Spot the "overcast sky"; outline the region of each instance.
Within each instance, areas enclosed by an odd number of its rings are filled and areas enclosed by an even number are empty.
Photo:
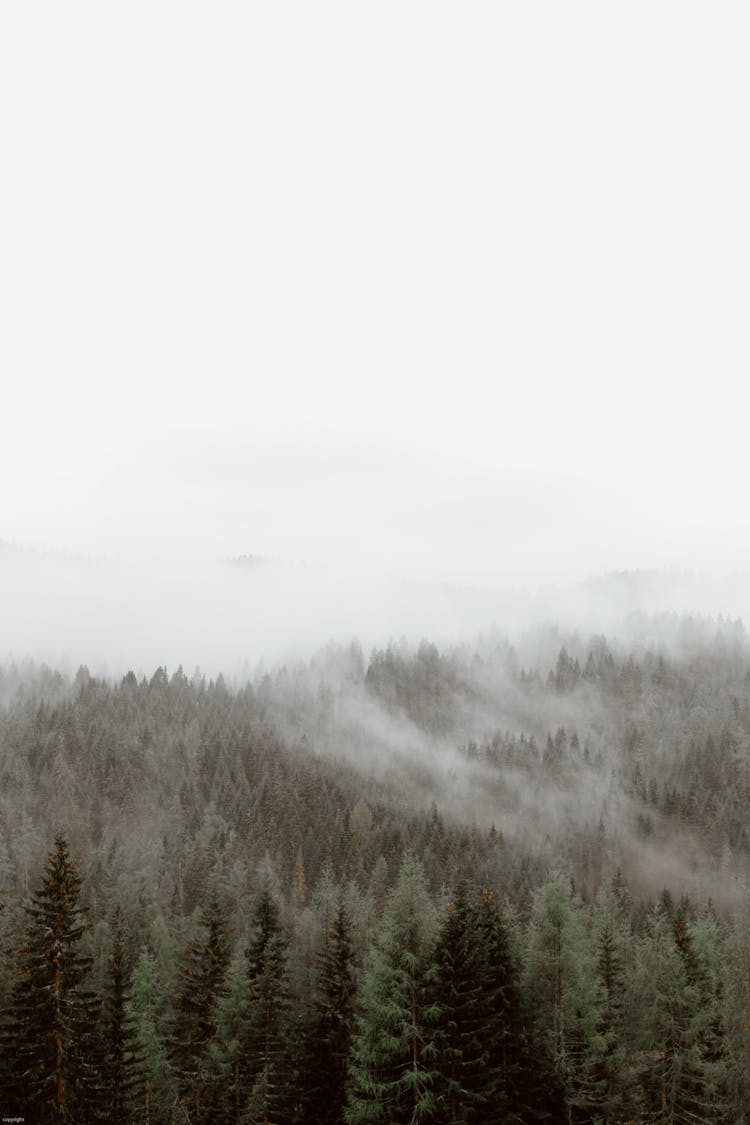
[[[628,567],[749,568],[748,411],[750,9],[745,4],[645,3],[165,3],[4,4],[0,10],[1,282],[0,538],[32,547],[103,555],[216,557],[249,553],[298,562],[337,559],[459,582],[567,578]]]

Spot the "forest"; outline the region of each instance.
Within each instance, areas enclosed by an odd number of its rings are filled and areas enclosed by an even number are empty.
[[[750,645],[739,622],[665,615],[636,621],[624,640],[541,629],[513,643],[492,634],[460,648],[398,642],[365,655],[356,642],[237,681],[165,669],[108,680],[81,668],[71,677],[44,665],[7,663],[0,679],[0,1117],[43,1123],[382,1123],[635,1123],[744,1122],[750,1117]]]

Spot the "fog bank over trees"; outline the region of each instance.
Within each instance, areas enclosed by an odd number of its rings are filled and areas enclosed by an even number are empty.
[[[750,1110],[748,1075],[747,901],[750,877],[750,644],[740,621],[671,614],[632,617],[629,639],[541,625],[512,644],[495,633],[455,646],[397,641],[366,651],[355,641],[233,678],[157,668],[150,675],[96,676],[82,666],[72,677],[46,665],[5,663],[0,675],[0,1092],[19,1111],[68,1097],[66,1112],[75,1125],[103,1120],[169,1122],[177,1110],[236,1125],[243,1118],[307,1125],[326,1108],[332,1122],[362,1123],[397,1103],[409,1121],[416,1088],[427,1121],[482,1121],[656,1121],[666,1105],[676,1119],[741,1122]],[[51,973],[50,934],[65,946],[64,972]]]
[[[470,643],[479,635],[496,634],[516,644],[527,634],[551,624],[584,634],[606,633],[627,640],[647,639],[651,626],[642,618],[667,613],[747,618],[750,614],[750,573],[704,575],[677,571],[618,572],[567,584],[497,581],[480,584],[442,582],[401,573],[395,560],[392,570],[273,559],[247,555],[210,562],[158,557],[125,559],[40,552],[6,543],[0,546],[0,656],[45,661],[73,672],[82,663],[97,672],[119,676],[131,669],[148,674],[157,666],[199,668],[211,675],[248,676],[263,662],[268,668],[283,660],[307,659],[329,641],[344,645],[356,637],[365,650],[404,638],[415,645],[425,636],[439,645]]]

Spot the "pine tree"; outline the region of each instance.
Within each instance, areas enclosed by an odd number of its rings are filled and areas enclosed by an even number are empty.
[[[121,911],[118,907],[114,915],[109,970],[109,989],[105,1004],[103,1035],[105,1052],[103,1073],[107,1102],[107,1116],[112,1125],[122,1125],[127,1120],[125,1099],[126,1089],[125,1050],[126,1045],[125,992],[126,979],[125,944]]]
[[[726,935],[711,913],[706,913],[691,926],[699,968],[699,988],[700,996],[698,1037],[701,1049],[703,1077],[703,1090],[718,1121],[739,1120],[737,1096],[738,1076],[731,1053],[729,1030],[726,1010],[728,963]]]
[[[568,1118],[586,1120],[602,1097],[601,1079],[597,1073],[597,1052],[598,992],[591,947],[584,932],[569,881],[562,875],[556,875],[539,891],[531,922],[525,974],[526,994],[535,1027],[535,1047],[543,1083],[537,1093],[537,1104],[541,1106],[544,1096],[556,1102],[558,1088],[563,1093]],[[544,1072],[551,1062],[551,1070]]]
[[[226,921],[219,909],[216,901],[212,901],[202,921],[203,935],[189,946],[179,969],[179,982],[170,1045],[171,1062],[178,1081],[178,1094],[192,1122],[205,1118],[203,1103],[207,1090],[209,1075],[207,1068],[209,1046],[216,1032],[216,1006],[229,958],[229,950]]]
[[[437,935],[437,926],[422,867],[411,855],[402,861],[397,886],[387,899],[373,949],[370,968],[362,989],[362,1011],[353,1043],[350,1067],[350,1085],[345,1119],[349,1125],[396,1125],[432,1121],[437,1111],[436,1085],[437,1033],[440,1011],[435,1001],[435,971],[433,959]]]
[[[484,1028],[483,1039],[487,1047],[487,1084],[483,1090],[484,1106],[477,1116],[477,1122],[495,1125],[503,1111],[509,1120],[527,1117],[530,1099],[524,1097],[529,1074],[538,1070],[537,1060],[530,1060],[520,988],[520,959],[507,916],[499,907],[494,892],[484,889],[474,910],[482,960],[482,1021]]]
[[[24,909],[28,920],[28,937],[18,956],[18,974],[11,1011],[13,1089],[17,1106],[25,1111],[26,1119],[44,1125],[48,1122],[69,1122],[77,1125],[102,1119],[102,1095],[99,1080],[102,1059],[97,1046],[98,1000],[83,986],[92,966],[91,959],[81,954],[78,947],[85,930],[84,913],[80,903],[81,880],[70,858],[65,840],[58,836],[39,885]]]
[[[139,956],[132,975],[126,1009],[127,1045],[125,1064],[128,1074],[127,1100],[131,1118],[143,1125],[169,1125],[176,1100],[176,1088],[161,1030],[161,1009],[163,1005],[163,990],[158,976],[156,959],[148,949],[143,948]]]
[[[490,1064],[490,1045],[488,1040],[496,1030],[493,1026],[485,988],[489,983],[489,959],[484,946],[476,912],[469,898],[466,886],[462,884],[451,898],[435,951],[436,973],[436,997],[440,1001],[441,1014],[436,1071],[435,1091],[441,1106],[440,1119],[453,1125],[468,1125],[478,1120],[484,1108],[489,1112],[499,1086],[498,1057]]]
[[[639,956],[640,979],[635,985],[649,1002],[642,1023],[643,1043],[649,1062],[644,1075],[646,1102],[642,1116],[645,1121],[685,1123],[694,1121],[709,1122],[726,1120],[725,1116],[712,1116],[704,1099],[704,1084],[707,1074],[702,1062],[699,1034],[705,1015],[701,1010],[701,999],[698,984],[698,966],[684,908],[681,903],[670,919],[660,906],[650,912]]]
[[[355,986],[350,924],[344,905],[341,901],[331,922],[325,942],[317,957],[317,984],[312,1014],[306,1029],[304,1058],[302,1070],[305,1120],[314,1121],[322,1125],[333,1125],[343,1122],[348,1061],[354,1024]]]
[[[682,966],[689,1006],[682,1036],[681,1080],[675,1094],[676,1115],[691,1121],[697,1119],[707,1122],[722,1122],[732,1119],[731,1068],[724,1017],[724,959],[721,934],[714,918],[708,914],[698,921],[691,920],[681,903],[674,922],[675,939]]]
[[[231,963],[217,1000],[216,1011],[217,1032],[209,1048],[209,1065],[213,1089],[219,1092],[215,1102],[216,1119],[229,1125],[240,1125],[250,1091],[246,1052],[249,1030],[250,989],[245,958],[239,954]]]
[[[618,928],[622,921],[622,915],[613,896],[603,902],[595,922],[595,968],[600,1000],[597,1030],[599,1040],[593,1067],[593,1075],[601,1091],[600,1113],[604,1122],[617,1121],[623,1114],[628,1094],[624,1078],[625,1069],[623,1065],[625,1054],[623,1043],[625,986],[621,935]]]
[[[282,931],[279,908],[272,893],[270,883],[266,881],[257,900],[253,915],[253,936],[246,953],[249,998],[246,1049],[250,1089],[248,1120],[259,1125],[284,1125],[288,1111],[288,1101],[292,1095],[287,1068],[287,1044],[284,1037],[288,1000],[285,973],[286,942]]]

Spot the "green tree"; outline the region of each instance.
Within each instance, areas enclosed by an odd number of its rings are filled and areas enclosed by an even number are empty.
[[[700,1090],[699,1106],[713,1114],[716,1121],[730,1121],[739,1119],[736,1091],[739,1085],[739,1075],[732,1059],[726,1007],[728,957],[726,935],[714,916],[709,912],[690,924],[690,934],[694,949],[697,969],[696,981],[699,999],[693,1026],[694,1043],[699,1056]]]
[[[437,924],[421,864],[410,854],[402,861],[397,885],[387,899],[373,945],[370,967],[364,981],[361,1000],[362,1010],[352,1048],[348,1102],[345,1118],[349,1125],[402,1125],[433,1120],[437,1110],[436,1085],[437,1037],[440,1010],[435,1001],[435,970],[433,960],[437,936]]]
[[[249,1030],[250,992],[245,956],[237,955],[230,964],[223,987],[218,995],[216,1007],[216,1034],[210,1045],[208,1065],[212,1079],[212,1089],[218,1091],[213,1104],[216,1119],[231,1125],[240,1125],[250,1091],[246,1052]]]
[[[108,1120],[115,1125],[122,1125],[126,1120],[126,1092],[127,1082],[125,1062],[126,1038],[126,1020],[125,1003],[126,981],[125,944],[122,915],[118,907],[113,919],[111,950],[109,961],[108,988],[105,999],[103,1033],[105,1055],[103,1075],[106,1094]]]
[[[125,1062],[129,1074],[128,1093],[129,1110],[133,1119],[146,1125],[169,1125],[176,1100],[176,1085],[169,1061],[161,1030],[164,993],[158,975],[156,959],[148,949],[143,948],[133,969],[126,1009],[126,1021],[128,1040]]]
[[[492,891],[484,889],[474,909],[481,959],[483,1040],[487,1046],[488,1061],[486,1086],[483,1090],[484,1104],[477,1116],[477,1121],[494,1125],[504,1112],[509,1121],[528,1117],[533,1094],[526,1096],[530,1074],[538,1071],[537,1061],[530,1059],[520,989],[520,959],[517,940],[506,912],[501,910]]]
[[[462,883],[452,897],[440,933],[435,951],[436,973],[436,993],[441,1009],[436,1070],[435,1092],[440,1106],[440,1119],[455,1125],[467,1125],[480,1120],[483,1110],[497,1109],[496,1098],[499,1087],[499,1054],[494,1051],[497,1029],[492,1026],[491,997],[484,991],[491,981],[488,951],[484,945],[476,909],[470,899],[466,885]]]
[[[323,1125],[343,1122],[348,1061],[355,1018],[355,987],[353,953],[350,930],[350,921],[344,905],[341,901],[330,922],[323,946],[316,957],[317,979],[312,1013],[306,1028],[304,1056],[302,1070],[305,1120],[315,1121]]]
[[[563,1093],[568,1121],[589,1121],[604,1094],[598,1063],[602,1044],[598,1032],[598,990],[591,944],[582,924],[579,906],[574,898],[569,880],[559,873],[542,887],[536,898],[529,931],[528,951],[524,974],[527,997],[535,1031],[535,1046],[547,1096],[556,1099],[555,1086]],[[551,1072],[543,1073],[551,1062]]]
[[[178,991],[175,1000],[175,1013],[170,1036],[170,1057],[178,1083],[178,1095],[192,1121],[198,1121],[206,1117],[203,1104],[209,1079],[209,1071],[207,1067],[209,1046],[217,1030],[216,1007],[229,959],[229,948],[226,921],[214,899],[206,912],[201,923],[202,933],[187,949],[179,969]]]
[[[11,1029],[13,1049],[11,1065],[16,1103],[30,1122],[59,1122],[82,1123],[99,1120],[103,1109],[99,1078],[102,1061],[96,1034],[99,1011],[98,1000],[83,987],[93,962],[80,952],[79,946],[86,927],[81,902],[81,879],[69,855],[65,840],[58,836],[37,889],[24,909],[28,922],[27,938],[18,956],[18,972],[11,1012]]]
[[[281,926],[279,909],[268,880],[264,884],[255,905],[252,922],[253,932],[246,956],[249,999],[245,1049],[248,1068],[249,1090],[248,1120],[259,1125],[283,1125],[286,1119],[291,1091],[285,1074],[288,1052],[284,1034],[289,1003],[286,982],[286,941]]]

